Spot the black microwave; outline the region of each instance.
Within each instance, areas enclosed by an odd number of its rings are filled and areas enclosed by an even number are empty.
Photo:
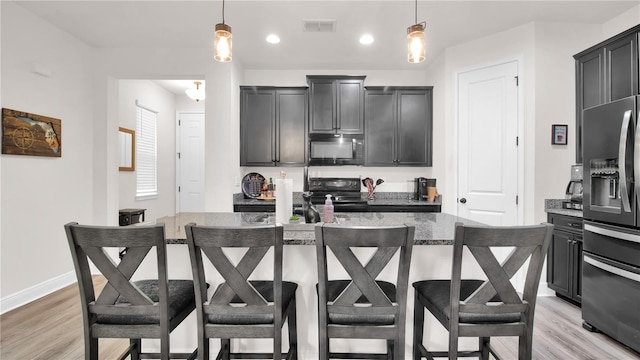
[[[344,135],[322,134],[310,134],[309,143],[309,165],[364,165],[364,137],[361,135]]]

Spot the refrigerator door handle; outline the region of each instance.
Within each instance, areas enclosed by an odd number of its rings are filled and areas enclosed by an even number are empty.
[[[620,184],[620,195],[622,202],[623,211],[627,212],[631,212],[631,208],[629,196],[629,192],[627,188],[626,165],[626,147],[629,125],[631,118],[632,111],[629,110],[624,113],[622,125],[621,130],[619,148],[618,165]]]
[[[640,236],[623,232],[608,229],[600,227],[590,224],[584,224],[584,231],[589,231],[589,232],[605,236],[619,239],[636,243],[640,244]]]
[[[633,177],[635,184],[636,194],[636,198],[640,203],[640,109],[638,112],[638,116],[636,119],[636,131],[633,152]],[[635,211],[640,211],[639,209]]]
[[[615,267],[597,260],[591,257],[587,254],[584,254],[583,261],[594,266],[603,270],[636,282],[640,283],[640,275],[617,267]]]

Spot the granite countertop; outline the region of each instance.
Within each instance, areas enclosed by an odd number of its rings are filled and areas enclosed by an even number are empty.
[[[545,199],[545,212],[550,213],[556,214],[576,217],[583,218],[583,210],[566,209],[562,208],[563,199]]]
[[[368,213],[336,213],[336,223],[341,224],[358,226],[373,226],[396,225],[400,224],[415,225],[415,245],[449,245],[453,243],[455,222],[460,222],[470,225],[483,225],[476,222],[453,215],[441,213]],[[163,223],[168,244],[183,244],[187,241],[183,226],[192,222],[200,225],[213,226],[243,226],[248,225],[275,224],[275,215],[271,213],[249,212],[236,212],[234,213],[179,213],[173,216],[158,218],[154,223]],[[284,245],[315,245],[315,224],[284,224]]]
[[[361,192],[361,198],[367,201],[367,204],[373,206],[427,206],[442,206],[442,200],[440,195],[432,202],[421,200],[417,200],[413,199],[413,193],[407,192],[386,192],[374,193],[374,200],[368,199],[368,193],[364,192]],[[246,199],[242,193],[237,193],[233,195],[233,205],[258,205],[273,204],[275,207],[275,201],[268,201],[256,199]],[[292,202],[294,206],[302,206],[303,201],[302,196],[302,192],[293,192]]]

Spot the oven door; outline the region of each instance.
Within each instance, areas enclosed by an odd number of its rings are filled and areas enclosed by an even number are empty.
[[[640,351],[640,268],[635,267],[593,254],[584,251],[582,299],[582,317],[586,322],[615,339],[637,351]]]

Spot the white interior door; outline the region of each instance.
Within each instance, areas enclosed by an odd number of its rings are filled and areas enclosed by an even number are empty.
[[[519,207],[517,203],[518,188],[518,145],[517,141],[518,131],[518,62],[514,61],[476,70],[460,73],[457,80],[458,96],[458,203],[457,210],[459,216],[490,225],[517,225]]]
[[[178,142],[178,152],[176,160],[177,182],[177,212],[203,212],[205,208],[204,161],[204,143],[205,139],[204,126],[204,113],[178,113],[178,124],[177,128]]]

